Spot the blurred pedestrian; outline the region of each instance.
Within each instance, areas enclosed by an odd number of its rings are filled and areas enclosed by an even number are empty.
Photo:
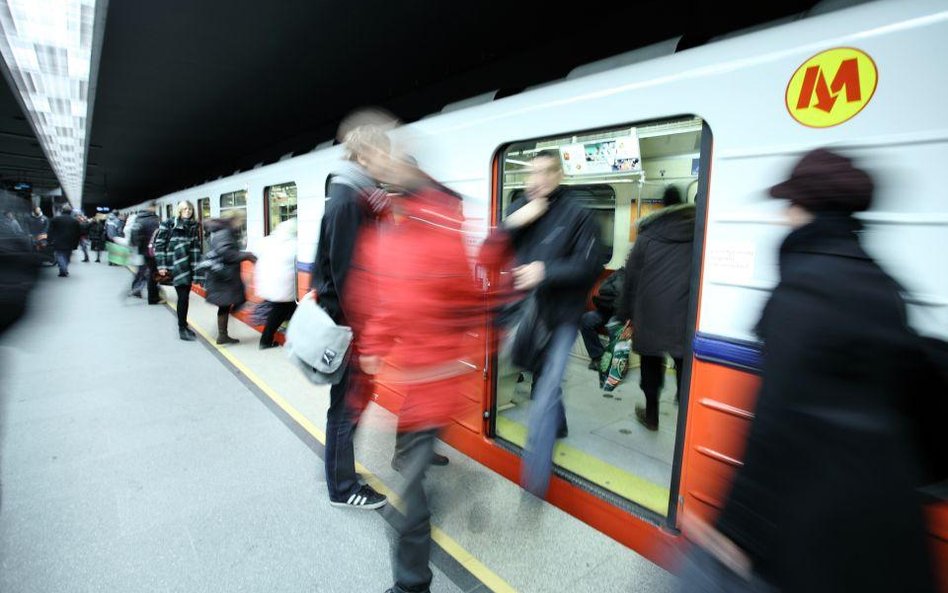
[[[129,223],[130,229],[128,233],[130,242],[130,249],[136,250],[142,262],[139,267],[139,272],[136,276],[147,289],[147,304],[158,304],[163,303],[155,276],[157,272],[157,264],[156,259],[150,249],[151,242],[160,225],[160,221],[157,215],[157,204],[153,202],[136,215],[134,223]],[[141,295],[141,289],[139,284],[138,294]],[[133,282],[133,290],[137,283]]]
[[[293,218],[282,222],[267,236],[257,243],[257,247],[254,251],[257,259],[254,269],[254,289],[256,294],[265,301],[263,305],[267,308],[267,314],[259,345],[260,350],[277,346],[274,337],[277,330],[283,322],[290,318],[296,307],[297,220]]]
[[[17,231],[13,226],[6,223],[5,218],[0,223],[0,336],[25,314],[30,296],[38,277],[38,260],[35,255],[28,235]],[[8,208],[12,211],[17,207],[12,197],[0,196],[0,209]]]
[[[90,242],[90,249],[96,253],[96,263],[101,263],[101,251],[105,250],[105,226],[103,221],[101,215],[98,215],[90,221],[90,226],[88,231],[88,235]]]
[[[457,412],[462,384],[475,375],[474,354],[465,338],[467,332],[475,328],[481,317],[475,313],[484,299],[476,287],[466,254],[459,196],[437,183],[405,159],[393,159],[382,179],[407,191],[399,201],[402,221],[379,232],[376,245],[361,244],[356,261],[370,273],[351,278],[352,284],[363,278],[379,284],[370,290],[377,296],[365,322],[359,347],[361,370],[370,375],[381,373],[386,384],[393,385],[404,395],[396,436],[399,466],[405,482],[401,495],[404,515],[395,521],[398,535],[393,548],[393,586],[388,593],[428,592],[433,577],[429,566],[431,546],[430,509],[423,482],[426,472],[435,457],[434,444],[441,430]],[[350,289],[359,295],[364,287],[353,285]]]
[[[169,279],[177,294],[177,317],[180,340],[191,341],[196,340],[196,334],[187,326],[187,316],[189,308],[189,299],[192,283],[200,283],[204,278],[194,270],[201,259],[201,244],[198,225],[194,220],[194,207],[188,200],[177,203],[176,216],[161,223],[155,241],[155,256],[159,275]]]
[[[206,276],[205,289],[207,302],[218,307],[217,317],[218,335],[215,343],[222,345],[239,343],[239,340],[228,335],[228,325],[230,314],[241,307],[246,301],[246,291],[241,275],[241,261],[256,261],[256,256],[249,252],[240,250],[238,246],[237,234],[244,221],[242,210],[228,210],[222,218],[206,220],[205,228],[210,234],[209,247],[204,260],[198,267]]]
[[[60,215],[54,217],[50,223],[49,232],[49,239],[53,246],[56,259],[59,269],[59,277],[69,277],[68,268],[72,253],[79,245],[81,229],[79,223],[73,215],[71,206],[67,203],[62,209]]]
[[[796,164],[787,180],[771,188],[771,196],[788,201],[787,218],[792,230],[779,248],[780,281],[767,303],[757,329],[764,345],[761,386],[744,459],[715,528],[686,516],[685,533],[700,545],[688,558],[683,575],[683,591],[717,591],[722,581],[768,586],[785,593],[934,591],[932,564],[919,493],[926,452],[920,448],[915,419],[907,413],[916,398],[944,399],[945,383],[920,394],[911,388],[920,373],[939,379],[920,365],[927,357],[923,341],[908,327],[901,287],[865,252],[858,237],[863,225],[852,215],[871,207],[873,179],[844,156],[823,148],[806,153]]]

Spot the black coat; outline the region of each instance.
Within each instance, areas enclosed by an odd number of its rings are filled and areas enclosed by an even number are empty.
[[[137,248],[139,253],[144,256],[148,256],[148,244],[152,236],[161,223],[155,212],[145,211],[137,215],[135,221],[131,239],[133,245]]]
[[[933,591],[927,540],[916,486],[920,485],[922,460],[911,410],[919,408],[917,398],[944,398],[945,388],[920,392],[911,385],[922,374],[933,377],[919,366],[926,359],[921,340],[909,329],[899,286],[862,250],[856,235],[860,223],[846,216],[823,216],[788,235],[780,250],[780,281],[767,304],[757,330],[764,343],[762,382],[743,466],[739,469],[717,527],[749,554],[756,570],[785,593],[927,591]]]
[[[65,251],[70,251],[74,250],[78,247],[81,233],[80,224],[72,215],[66,214],[61,214],[51,219],[48,236],[54,250]]]
[[[95,220],[90,223],[88,234],[91,244],[91,249],[94,251],[100,251],[105,250],[105,241],[106,237],[105,232],[105,223],[99,220]]]
[[[545,265],[545,277],[535,291],[540,316],[550,328],[567,323],[577,324],[585,309],[586,299],[602,268],[598,260],[600,255],[599,230],[592,213],[571,201],[569,193],[561,187],[551,193],[549,209],[538,219],[529,225],[509,231],[518,266],[541,260]],[[527,203],[526,196],[512,202],[506,215],[511,214]]]
[[[622,292],[624,286],[625,276],[625,268],[624,267],[615,271],[605,280],[601,283],[596,295],[592,297],[593,302],[597,309],[607,320],[615,313],[616,303]]]
[[[692,266],[692,248],[695,226],[695,207],[691,203],[665,208],[641,220],[639,224],[638,236],[626,263],[626,278],[618,304],[616,316],[623,320],[631,320],[633,324],[633,350],[641,355],[659,356],[666,353],[675,358],[683,358],[688,334],[687,322]]]
[[[253,257],[249,252],[242,251],[238,248],[236,238],[232,229],[224,223],[216,223],[210,220],[206,225],[207,230],[211,232],[208,251],[206,257],[210,260],[217,259],[222,264],[216,272],[213,266],[207,270],[205,283],[206,297],[206,302],[219,306],[238,306],[246,302],[245,289],[240,272],[240,263]]]

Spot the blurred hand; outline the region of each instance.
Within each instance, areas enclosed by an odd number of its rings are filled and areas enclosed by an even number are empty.
[[[377,356],[372,356],[362,355],[360,358],[360,365],[363,372],[368,375],[374,375],[379,372],[381,365],[381,359]]]
[[[540,284],[545,278],[545,264],[541,261],[536,261],[529,264],[519,266],[513,269],[514,279],[514,288],[518,290],[529,290]]]
[[[550,200],[546,197],[539,197],[530,200],[523,206],[505,219],[503,225],[508,228],[517,228],[531,224],[544,214],[548,209]]]
[[[706,522],[686,509],[682,516],[682,530],[686,537],[710,553],[731,570],[746,580],[750,580],[752,576],[752,562],[745,552],[731,540]]]

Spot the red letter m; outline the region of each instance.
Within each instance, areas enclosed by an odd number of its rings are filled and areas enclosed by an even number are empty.
[[[814,93],[816,95],[817,101],[814,107],[829,113],[833,108],[840,92],[845,88],[847,102],[861,101],[861,91],[859,79],[858,62],[856,58],[850,58],[841,63],[830,85],[827,85],[826,78],[818,65],[807,68],[797,104],[797,109],[809,108]]]

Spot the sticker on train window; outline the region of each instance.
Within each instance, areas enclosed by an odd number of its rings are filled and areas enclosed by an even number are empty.
[[[794,73],[787,86],[785,100],[787,110],[796,121],[808,127],[823,128],[842,124],[857,115],[870,101],[877,87],[878,73],[874,61],[863,51],[853,48],[835,48],[820,53],[808,59]]]

